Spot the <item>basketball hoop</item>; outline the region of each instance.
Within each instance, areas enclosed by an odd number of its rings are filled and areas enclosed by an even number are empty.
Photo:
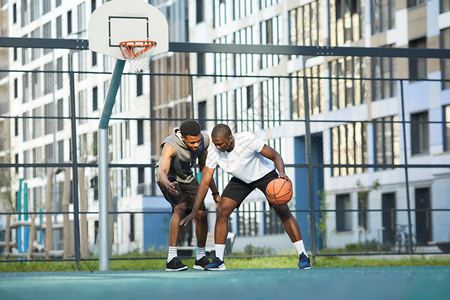
[[[119,43],[119,47],[121,52],[123,56],[129,63],[129,71],[133,73],[139,74],[144,73],[149,71],[149,63],[150,57],[154,50],[158,42],[152,41],[125,41]]]

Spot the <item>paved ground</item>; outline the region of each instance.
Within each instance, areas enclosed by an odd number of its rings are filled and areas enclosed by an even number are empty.
[[[107,300],[124,299],[282,299],[360,299],[449,299],[450,291],[450,267],[371,267],[369,268],[313,268],[309,270],[283,269],[235,269],[222,272],[209,272],[193,270],[182,272],[150,271],[72,272],[19,273],[0,273],[0,299],[34,299],[103,299]]]

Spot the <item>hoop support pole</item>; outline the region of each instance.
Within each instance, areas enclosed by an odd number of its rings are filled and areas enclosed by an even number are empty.
[[[102,112],[98,132],[98,140],[99,158],[98,162],[99,176],[99,242],[99,271],[109,271],[109,222],[108,218],[109,214],[108,201],[109,196],[108,191],[108,184],[109,180],[108,175],[108,126],[114,105],[117,93],[121,82],[125,61],[117,59],[116,63],[107,95]]]

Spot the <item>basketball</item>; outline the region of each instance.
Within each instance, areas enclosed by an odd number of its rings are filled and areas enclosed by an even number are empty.
[[[266,196],[269,202],[280,205],[288,203],[291,199],[293,195],[293,187],[291,181],[279,178],[276,178],[269,183],[266,188]]]

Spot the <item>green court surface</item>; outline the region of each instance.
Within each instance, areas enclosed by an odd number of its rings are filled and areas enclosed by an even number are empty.
[[[211,272],[192,270],[181,272],[149,271],[72,272],[18,273],[0,273],[0,299],[103,299],[107,300],[124,299],[278,299],[442,299],[450,299],[450,267],[371,267],[367,268],[313,268],[309,270],[285,269],[235,269]]]

